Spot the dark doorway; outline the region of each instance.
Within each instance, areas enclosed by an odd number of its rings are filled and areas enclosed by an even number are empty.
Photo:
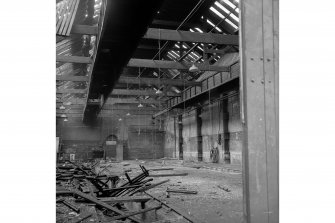
[[[223,131],[224,135],[223,139],[224,155],[224,161],[226,164],[230,164],[230,149],[229,147],[230,137],[228,125],[229,121],[228,103],[228,99],[224,99],[222,102],[223,116]]]
[[[178,136],[179,140],[179,159],[183,160],[183,134],[182,136],[183,128],[182,119],[182,115],[179,115],[178,118],[178,122],[179,138]]]
[[[116,152],[117,140],[117,136],[113,135],[110,135],[106,138],[104,148],[105,146],[104,154],[104,156],[105,160],[107,158],[116,158]]]
[[[202,138],[202,134],[201,130],[202,126],[201,109],[202,108],[198,108],[196,109],[196,113],[197,133],[197,147],[198,157],[198,161],[202,161],[203,159],[203,155]]]

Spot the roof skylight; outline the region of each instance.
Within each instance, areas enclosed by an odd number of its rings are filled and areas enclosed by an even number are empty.
[[[169,55],[176,59],[177,59],[175,55],[170,52],[172,51],[168,52]]]
[[[199,57],[195,52],[191,52],[191,54],[197,57],[198,59]]]
[[[190,53],[188,56],[195,60],[197,59],[195,58],[194,58]]]
[[[210,7],[210,10],[216,14],[218,16],[223,19],[226,17],[224,16],[218,11],[213,7]]]
[[[199,46],[196,47],[201,50],[202,52],[203,50],[204,49]]]
[[[235,9],[236,6],[228,0],[221,0],[232,8]]]
[[[173,51],[169,51],[171,52],[175,55],[177,56],[175,57],[179,57],[179,56],[176,52],[172,50]]]
[[[232,17],[235,21],[239,22],[239,18],[235,16],[235,15],[231,13],[229,16]]]
[[[195,29],[201,33],[203,33],[203,31],[199,28],[196,27]]]
[[[173,60],[173,59],[168,53],[167,57]]]
[[[238,29],[238,27],[228,19],[225,20],[225,21],[236,29]]]
[[[209,20],[207,18],[206,22],[216,29],[217,31],[222,32],[222,30],[216,26]]]
[[[215,5],[228,14],[231,12],[223,6],[218,2],[216,0]]]

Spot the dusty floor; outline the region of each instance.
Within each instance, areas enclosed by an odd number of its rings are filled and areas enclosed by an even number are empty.
[[[151,160],[149,161],[137,160],[131,161],[124,161],[120,163],[112,163],[110,170],[121,175],[126,171],[132,178],[141,172],[138,164],[145,165],[146,169],[163,168],[174,168],[173,170],[155,171],[150,172],[151,175],[174,173],[188,173],[188,176],[160,177],[155,177],[152,183],[159,182],[163,180],[170,179],[170,181],[166,183],[149,190],[147,192],[163,200],[177,207],[202,222],[207,223],[236,223],[243,222],[243,216],[242,211],[243,207],[242,188],[242,178],[241,167],[238,165],[227,165],[185,162],[177,160]],[[196,190],[199,194],[181,194],[171,193],[168,199],[166,192],[167,188],[172,189],[179,189]]]

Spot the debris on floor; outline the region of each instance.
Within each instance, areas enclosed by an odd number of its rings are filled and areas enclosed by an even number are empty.
[[[221,185],[217,186],[219,188],[227,192],[230,192],[230,189],[224,186],[219,186]]]
[[[149,193],[148,191],[157,188],[161,188],[165,184],[170,183],[170,179],[189,175],[185,172],[163,173],[159,171],[173,171],[175,168],[152,168],[148,170],[141,165],[135,169],[130,163],[122,162],[118,164],[110,162],[98,161],[90,163],[78,163],[67,161],[62,162],[56,166],[56,208],[57,222],[67,222],[71,223],[88,222],[200,222],[186,212]],[[196,194],[199,192],[192,190],[186,190],[185,186],[178,189],[167,189],[168,193]],[[154,181],[153,177],[169,177],[169,179],[158,181]],[[153,172],[159,172],[158,174],[150,174],[151,170]],[[122,168],[127,165],[127,169]],[[164,196],[164,192],[160,195]]]

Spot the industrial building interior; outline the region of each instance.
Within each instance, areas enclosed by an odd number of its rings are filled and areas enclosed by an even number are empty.
[[[252,92],[251,83],[264,88],[264,80],[255,76],[242,88],[241,72],[245,70],[257,71],[255,65],[276,62],[274,55],[277,35],[271,36],[274,40],[268,51],[269,33],[264,30],[263,49],[258,46],[260,34],[256,32],[261,23],[268,25],[269,21],[257,20],[263,13],[254,13],[257,8],[268,7],[273,0],[266,0],[261,3],[245,0],[244,14],[240,15],[241,1],[234,0],[56,0],[56,109],[57,165],[56,171],[57,193],[57,222],[246,222],[278,222],[278,175],[276,167],[278,151],[268,148],[277,148],[276,137],[266,140],[267,146],[253,146],[271,151],[265,155],[261,150],[255,159],[252,143],[245,143],[246,138],[255,139],[262,130],[267,131],[267,137],[277,136],[276,125],[271,126],[267,123],[276,122],[279,117],[265,114],[265,119],[270,120],[261,127],[248,116],[255,114],[261,106],[275,110],[277,104],[263,105],[272,99],[262,101],[258,93],[264,96],[264,92]],[[244,56],[257,55],[259,51],[269,56],[241,60]],[[278,91],[266,80],[266,93]],[[263,10],[267,16],[277,17],[275,10]],[[251,53],[242,54],[241,42]],[[245,40],[240,35],[240,29],[246,34]],[[242,30],[240,23],[241,17],[245,22]],[[277,68],[265,67],[275,73]],[[250,150],[245,149],[245,145],[251,145]],[[248,120],[251,125],[243,126]],[[255,171],[258,179],[253,178]],[[267,174],[262,175],[268,167]]]

